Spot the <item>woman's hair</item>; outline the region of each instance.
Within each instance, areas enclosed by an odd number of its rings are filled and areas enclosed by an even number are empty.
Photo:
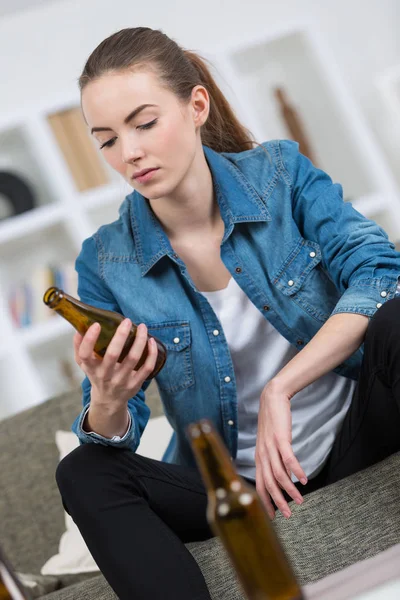
[[[191,51],[182,48],[161,31],[145,27],[137,27],[120,30],[102,41],[88,58],[79,80],[79,86],[81,93],[87,84],[105,74],[133,69],[153,69],[158,76],[162,85],[171,91],[183,102],[189,101],[193,87],[200,84],[206,88],[210,98],[210,108],[208,117],[201,129],[202,143],[218,152],[238,152],[249,149],[256,145],[252,135],[239,121],[230,105],[213,78],[206,64],[206,59]]]

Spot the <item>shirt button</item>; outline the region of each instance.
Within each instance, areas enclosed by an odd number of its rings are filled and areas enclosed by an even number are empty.
[[[382,303],[377,303],[376,306],[376,308],[380,309],[378,308],[382,307]]]
[[[296,343],[298,344],[296,345],[303,345],[304,343],[304,341],[300,339],[298,339]]]
[[[309,255],[312,259],[313,258],[317,255],[316,254],[313,250],[312,253],[311,251]]]
[[[264,305],[263,308],[264,311],[269,311],[270,309],[271,308],[267,305]]]
[[[226,376],[224,379],[225,382],[228,383],[232,380],[231,379],[229,376]]]
[[[213,334],[214,336],[218,336],[219,334],[219,330],[215,329],[214,331],[213,329]]]
[[[294,285],[294,281],[293,280],[289,280],[288,283],[289,286],[293,286]]]
[[[386,297],[387,296],[387,292],[385,291],[383,291],[380,293],[381,297]]]
[[[228,423],[231,427],[232,426],[234,425],[234,421],[230,419],[229,421],[228,419]]]
[[[174,343],[177,344],[180,342],[180,338],[179,337],[175,337],[173,340]]]
[[[238,267],[234,270],[238,273],[241,273],[242,272],[242,268],[240,267]]]

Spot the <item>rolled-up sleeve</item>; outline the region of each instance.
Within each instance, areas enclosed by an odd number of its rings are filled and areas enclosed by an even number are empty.
[[[145,403],[145,391],[151,381],[146,381],[139,392],[128,401],[128,410],[130,418],[130,424],[126,433],[121,437],[106,438],[94,432],[86,432],[83,428],[83,423],[90,404],[91,384],[86,375],[81,385],[82,393],[83,409],[72,425],[72,430],[78,436],[80,443],[95,443],[120,447],[125,447],[135,451],[139,445],[141,436],[150,417],[150,409]],[[101,278],[98,262],[98,256],[95,235],[84,242],[80,253],[76,261],[75,266],[78,276],[78,295],[81,301],[96,307],[121,313],[121,310],[115,299]]]
[[[318,243],[321,250],[323,268],[335,284],[341,296],[332,313],[355,313],[372,316],[382,304],[396,295],[396,288],[400,274],[400,253],[396,251],[386,232],[375,222],[363,216],[348,202],[344,201],[342,186],[333,182],[325,172],[313,166],[310,160],[299,152],[298,143],[285,140],[279,142],[282,160],[283,180],[290,189],[293,217],[303,237]]]

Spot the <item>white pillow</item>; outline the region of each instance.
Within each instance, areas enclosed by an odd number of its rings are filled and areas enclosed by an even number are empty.
[[[61,535],[59,546],[59,553],[50,558],[43,566],[41,570],[41,575],[58,575],[73,574],[99,571],[98,567],[90,553],[76,525],[68,514],[64,511],[65,515],[66,531]],[[169,442],[173,431],[164,415],[149,420],[142,436],[140,444],[136,453],[160,461]],[[79,446],[79,440],[73,432],[58,430],[54,436],[61,460],[70,452]]]

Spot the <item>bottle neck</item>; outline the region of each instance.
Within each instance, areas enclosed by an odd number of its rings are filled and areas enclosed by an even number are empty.
[[[69,321],[83,336],[87,330],[95,321],[100,319],[104,323],[107,318],[109,311],[98,309],[83,302],[66,293],[61,289],[53,287],[48,289],[45,294],[43,299],[46,305]],[[114,312],[111,318],[114,326],[115,322],[122,321],[123,317]]]
[[[189,426],[188,430],[197,462],[204,481],[208,490],[214,490],[220,488],[228,488],[233,480],[237,480],[238,476],[225,446],[219,434],[209,421],[204,419],[198,423]]]
[[[28,600],[28,596],[24,591],[21,584],[13,573],[12,568],[6,559],[2,554],[0,549],[0,600],[11,600]]]
[[[52,309],[58,311],[65,311],[68,306],[74,306],[78,308],[80,312],[87,312],[89,307],[84,303],[71,296],[62,290],[58,288],[53,287],[48,289],[44,297],[44,301],[47,306]]]

